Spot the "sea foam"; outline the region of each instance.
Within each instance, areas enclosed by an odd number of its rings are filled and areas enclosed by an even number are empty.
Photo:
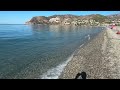
[[[68,63],[68,62],[72,60],[73,56],[77,53],[79,48],[80,48],[85,44],[81,44],[78,49],[77,48],[69,58],[68,56],[68,59],[62,63],[58,65],[58,66],[48,70],[47,72],[40,76],[40,79],[58,79],[60,75],[64,69],[65,67]]]
[[[39,77],[42,79],[58,79],[58,78],[64,69],[64,68],[67,64],[73,57],[73,53],[67,60],[68,61],[66,61],[54,68],[48,70],[48,71]]]

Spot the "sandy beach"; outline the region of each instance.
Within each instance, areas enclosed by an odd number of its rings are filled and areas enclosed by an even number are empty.
[[[72,60],[68,63],[59,77],[59,79],[74,79],[77,73],[79,73],[83,71],[86,72],[87,76],[86,78],[89,79],[120,79],[120,35],[115,33],[118,31],[116,30],[120,30],[120,27],[116,27],[118,28],[112,29],[107,28],[104,30],[95,38],[86,45],[80,48],[77,53],[73,56]]]

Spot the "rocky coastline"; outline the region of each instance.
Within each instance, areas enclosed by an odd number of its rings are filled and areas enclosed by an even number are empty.
[[[105,26],[110,24],[114,24],[113,23],[117,25],[120,25],[120,17],[119,13],[118,15],[112,15],[106,16],[98,14],[94,14],[90,15],[80,16],[68,14],[64,15],[56,15],[45,17],[47,16],[36,16],[34,17],[30,20],[25,23],[26,24],[34,25],[38,24],[36,25],[42,25],[40,24],[45,25],[68,25],[83,26]]]

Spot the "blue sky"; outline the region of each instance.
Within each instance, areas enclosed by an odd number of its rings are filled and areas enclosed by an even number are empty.
[[[37,16],[50,16],[55,14],[59,15],[66,14],[81,15],[97,14],[107,15],[114,14],[118,14],[119,13],[120,15],[120,11],[0,11],[0,24],[23,24],[27,21],[31,19],[32,17]]]

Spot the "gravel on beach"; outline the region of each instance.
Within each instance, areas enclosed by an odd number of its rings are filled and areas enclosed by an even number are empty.
[[[74,55],[71,61],[69,62],[68,63],[59,77],[59,79],[74,79],[78,72],[79,73],[83,71],[86,72],[87,76],[86,78],[89,79],[119,79],[120,77],[120,35],[117,35],[115,31],[108,28],[105,29],[107,30],[104,30],[97,36],[86,45],[80,48],[78,52]]]

